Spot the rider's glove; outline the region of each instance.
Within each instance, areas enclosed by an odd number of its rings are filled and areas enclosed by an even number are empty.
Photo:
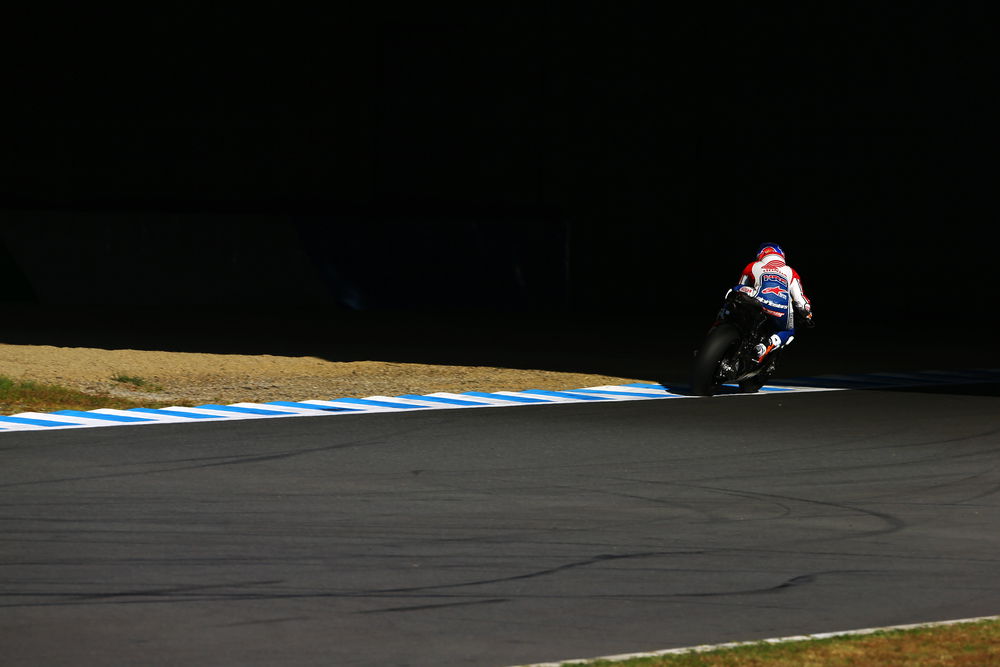
[[[810,311],[801,311],[800,315],[804,324],[806,328],[813,328],[815,325],[812,312]]]

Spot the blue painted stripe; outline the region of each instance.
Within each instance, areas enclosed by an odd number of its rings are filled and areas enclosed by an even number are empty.
[[[147,408],[135,408],[128,411],[131,412],[138,412],[159,415],[174,416],[195,419],[224,419],[229,417],[222,415],[209,415],[201,413],[191,412],[180,410],[159,409]]]
[[[269,416],[302,416],[304,411],[366,413],[365,406],[375,406],[400,410],[423,409],[429,406],[395,402],[388,396],[386,400],[351,398],[343,398],[317,403],[274,401],[263,405],[300,409],[295,412],[229,405],[206,404],[195,408],[158,409],[150,408],[136,408],[119,415],[88,411],[62,410],[38,417],[14,415],[0,417],[0,431],[16,431],[15,424],[45,427],[78,427],[101,426],[93,421],[128,423],[166,423],[155,416],[216,420],[254,415]],[[683,386],[678,394],[663,385],[638,382],[603,389],[585,388],[559,391],[532,389],[521,392],[499,393],[471,391],[463,392],[462,398],[410,394],[400,395],[399,399],[461,407],[528,404],[553,404],[555,398],[614,401],[623,398],[676,398],[688,396]],[[775,380],[781,384],[761,386],[760,392],[792,392],[804,388],[853,389],[877,389],[930,384],[970,384],[1000,380],[1000,372],[996,368],[960,371],[891,372],[868,374],[832,374],[840,377],[814,376]],[[728,384],[720,388],[719,394],[739,394],[738,385]],[[60,416],[86,418],[87,423],[57,420]],[[354,407],[321,404],[334,402],[358,405]],[[477,397],[492,399],[490,403],[473,400]],[[133,415],[150,415],[145,418]]]
[[[520,393],[535,394],[545,396],[549,396],[582,400],[615,400],[610,398],[604,398],[597,396],[592,396],[584,394],[578,394],[562,391],[543,390],[535,389],[529,389]]]
[[[230,412],[245,414],[270,415],[293,415],[294,413],[283,411],[270,410],[254,408],[218,405],[214,404],[197,405],[198,408],[208,410]]]
[[[18,424],[33,425],[50,427],[63,426],[82,426],[82,424],[70,422],[52,421],[29,418],[10,416],[0,416],[0,422],[6,422]]]
[[[275,405],[289,407],[313,409],[318,411],[339,412],[356,412],[360,410],[352,408],[329,406],[324,406],[316,404],[286,401],[272,401],[265,404],[270,405]]]
[[[155,421],[148,418],[134,417],[108,414],[85,411],[69,410],[60,410],[50,414],[80,417],[118,422],[148,422]]]
[[[484,398],[490,398],[508,401],[518,403],[552,403],[552,401],[536,398],[504,395],[484,392],[470,391],[462,392],[462,395],[478,396]]]
[[[406,395],[400,395],[399,398],[403,398],[415,400],[426,401],[448,404],[466,406],[486,406],[491,404],[480,402],[468,401],[464,400],[441,397],[408,394]]]
[[[655,398],[675,398],[680,397],[680,395],[672,394],[657,394],[638,392],[633,392],[591,389],[575,389],[573,393],[579,393],[583,392],[588,393],[636,397]]]
[[[386,401],[373,400],[369,399],[349,398],[340,398],[332,400],[336,402],[345,402],[354,404],[393,408],[410,409],[420,409],[423,407],[410,404],[398,403],[394,403]]]

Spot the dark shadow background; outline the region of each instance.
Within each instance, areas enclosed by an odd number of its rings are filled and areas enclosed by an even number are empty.
[[[764,239],[783,243],[816,308],[817,321],[789,372],[996,365],[990,295],[994,261],[993,118],[987,119],[987,20],[976,3],[924,9],[893,4],[704,11],[591,1],[393,7],[384,2],[323,14],[291,9],[122,8],[12,18],[0,193],[0,342],[283,354],[551,368],[649,377],[651,368],[684,369],[725,292]]]

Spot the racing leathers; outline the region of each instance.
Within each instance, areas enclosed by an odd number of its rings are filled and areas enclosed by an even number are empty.
[[[790,343],[794,337],[796,311],[811,324],[811,305],[803,290],[800,277],[796,271],[786,264],[781,254],[774,253],[761,256],[758,260],[747,265],[740,277],[739,283],[732,289],[743,292],[755,298],[762,306],[769,318],[775,333],[756,348],[758,364],[773,351]]]

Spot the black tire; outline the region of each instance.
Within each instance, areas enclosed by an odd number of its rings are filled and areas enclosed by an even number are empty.
[[[778,361],[783,350],[779,349],[771,353],[770,357],[767,361],[767,368],[759,374],[739,383],[740,388],[743,393],[756,393],[760,388],[766,384],[775,371],[777,361]]]
[[[700,396],[710,396],[717,391],[716,376],[720,362],[733,345],[739,340],[739,332],[732,324],[721,324],[710,331],[695,358],[692,385],[692,394]]]

